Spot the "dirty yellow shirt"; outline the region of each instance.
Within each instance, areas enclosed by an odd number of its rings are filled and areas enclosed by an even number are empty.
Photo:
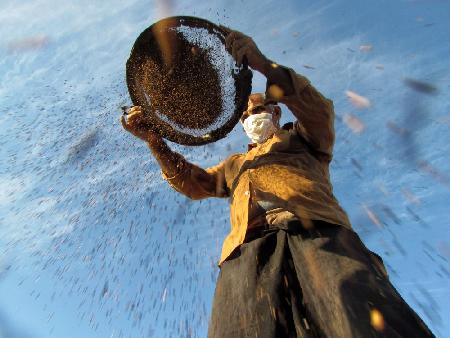
[[[290,93],[276,100],[287,106],[297,119],[290,130],[280,129],[263,144],[258,144],[245,153],[232,155],[219,164],[205,170],[183,159],[180,171],[174,177],[163,176],[174,189],[192,199],[201,199],[209,197],[229,197],[231,229],[223,244],[219,265],[231,254],[233,250],[243,243],[250,222],[249,213],[251,200],[262,200],[272,202],[289,213],[293,214],[305,224],[311,224],[311,220],[320,220],[351,228],[350,222],[346,213],[340,206],[333,194],[329,171],[335,135],[334,130],[334,111],[332,101],[326,98],[315,89],[305,77],[297,74],[291,69],[282,67],[289,75],[291,84],[280,84],[281,88],[289,86],[284,92]],[[275,216],[272,220],[268,219],[269,223],[277,221]],[[268,79],[268,88],[273,84]]]

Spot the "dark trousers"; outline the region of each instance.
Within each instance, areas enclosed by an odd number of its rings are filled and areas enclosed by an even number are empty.
[[[235,250],[229,258],[222,264],[216,287],[208,333],[208,338],[242,338],[327,337],[331,338],[374,337],[435,337],[418,316],[405,302],[390,282],[380,258],[366,248],[356,233],[343,227],[316,221],[314,231],[306,231],[297,225],[296,230],[288,229],[268,229],[250,233],[245,243]]]

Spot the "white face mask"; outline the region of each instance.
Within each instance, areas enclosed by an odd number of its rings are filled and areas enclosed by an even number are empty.
[[[261,113],[257,114],[251,115],[244,120],[243,125],[245,131],[247,135],[252,141],[254,143],[263,143],[271,136],[277,131],[277,129],[272,120],[272,114],[268,113]]]

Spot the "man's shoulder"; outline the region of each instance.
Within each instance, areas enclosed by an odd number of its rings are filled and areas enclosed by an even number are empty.
[[[224,161],[228,162],[232,162],[241,158],[246,155],[243,153],[235,153],[230,155],[226,158],[226,160]]]

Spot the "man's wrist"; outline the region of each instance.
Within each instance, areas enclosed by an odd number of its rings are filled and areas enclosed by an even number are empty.
[[[254,69],[256,70],[265,76],[267,76],[269,73],[273,62],[264,56],[263,57],[263,61]]]

